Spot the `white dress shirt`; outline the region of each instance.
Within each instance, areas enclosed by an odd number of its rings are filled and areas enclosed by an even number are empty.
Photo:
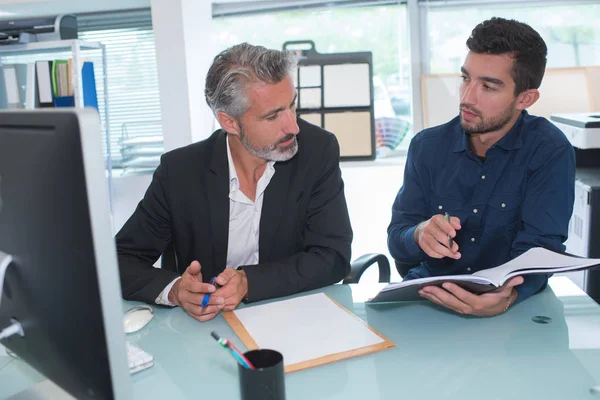
[[[274,161],[269,161],[262,176],[257,183],[255,201],[250,200],[240,189],[239,181],[231,154],[228,135],[226,142],[229,171],[229,229],[226,267],[236,268],[242,265],[248,265],[259,264],[259,244],[260,222],[265,191],[275,173]],[[168,299],[168,295],[172,287],[180,276],[166,286],[156,299],[156,304],[175,306]]]

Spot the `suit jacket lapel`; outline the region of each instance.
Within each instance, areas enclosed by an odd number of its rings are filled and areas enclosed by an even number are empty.
[[[229,171],[227,157],[226,142],[227,134],[222,130],[217,139],[214,149],[209,169],[207,172],[207,186],[210,218],[211,222],[211,230],[213,237],[207,239],[212,240],[213,256],[213,260],[215,272],[215,276],[224,270],[226,266],[227,259],[229,216]]]
[[[274,164],[275,172],[264,193],[263,205],[261,213],[259,243],[259,262],[264,262],[269,260],[271,250],[275,235],[279,226],[284,208],[288,212],[293,211],[287,208],[286,200],[294,166],[294,159],[285,162]]]

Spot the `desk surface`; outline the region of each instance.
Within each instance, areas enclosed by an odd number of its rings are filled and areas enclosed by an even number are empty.
[[[286,375],[287,399],[389,399],[398,397],[414,399],[544,399],[571,400],[600,398],[590,394],[590,387],[600,384],[600,307],[566,277],[551,278],[551,288],[512,308],[505,314],[491,318],[478,318],[455,315],[427,302],[370,306],[363,302],[377,290],[371,285],[336,285],[322,290],[395,343],[396,348]],[[236,364],[210,337],[209,332],[215,330],[224,337],[231,338],[238,347],[244,348],[221,316],[207,323],[198,323],[179,309],[156,308],[155,318],[141,331],[126,337],[154,356],[155,366],[133,376],[135,399],[238,399],[239,394]],[[10,359],[0,347],[0,399],[15,394],[42,380],[42,376],[20,361]],[[546,324],[532,322],[534,316],[550,317],[552,322]],[[125,302],[124,310],[133,304]]]

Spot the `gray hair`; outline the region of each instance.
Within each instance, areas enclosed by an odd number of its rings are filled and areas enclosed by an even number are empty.
[[[294,53],[287,51],[283,51],[268,49],[262,46],[256,46],[246,43],[241,43],[225,50],[216,56],[207,74],[205,88],[205,96],[207,103],[215,115],[221,111],[235,118],[240,118],[250,106],[246,93],[246,89],[249,84],[263,83],[274,84],[279,82],[287,76],[292,77],[297,67],[297,61]]]

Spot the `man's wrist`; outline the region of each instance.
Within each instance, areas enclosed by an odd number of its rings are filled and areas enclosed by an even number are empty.
[[[168,295],[168,299],[169,301],[177,306],[180,306],[180,303],[178,299],[178,295],[179,287],[181,281],[179,278],[173,285],[170,290]]]
[[[507,299],[506,303],[504,307],[503,312],[505,312],[515,303],[518,296],[518,293],[514,287],[513,287]]]
[[[238,267],[237,270],[241,277],[242,283],[243,289],[244,287],[244,292],[240,300],[245,302],[248,301],[248,292],[249,292],[247,275],[246,275],[245,271],[242,267]]]
[[[413,236],[415,243],[419,244],[419,236],[423,226],[424,222],[422,222],[417,225],[416,225]]]

